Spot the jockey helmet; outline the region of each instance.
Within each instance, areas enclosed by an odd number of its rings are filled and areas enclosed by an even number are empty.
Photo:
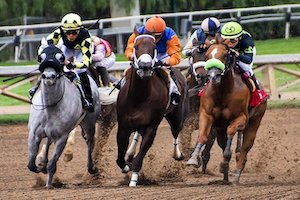
[[[79,30],[81,28],[82,24],[81,17],[77,14],[73,13],[69,13],[67,14],[62,18],[61,23],[61,28],[65,31],[75,30]]]
[[[205,34],[217,34],[215,33],[219,32],[220,27],[220,23],[218,19],[214,17],[209,17],[205,19],[204,19],[201,24],[201,28],[202,28]]]
[[[145,26],[146,30],[150,33],[160,33],[164,32],[166,28],[166,24],[164,20],[160,17],[158,16],[154,16],[156,17],[153,17],[147,20]]]
[[[243,33],[243,31],[242,27],[239,23],[235,22],[229,22],[225,24],[224,25],[221,30],[221,37],[225,39],[232,39],[240,37]]]

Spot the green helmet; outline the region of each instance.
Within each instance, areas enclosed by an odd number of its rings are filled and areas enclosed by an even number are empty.
[[[221,37],[227,39],[232,39],[240,37],[243,33],[243,31],[242,27],[239,23],[235,22],[229,22],[227,23],[222,26],[221,33]]]
[[[81,28],[82,24],[81,17],[78,15],[74,13],[69,13],[65,15],[62,19],[61,23],[61,27],[64,31],[73,30],[77,30]]]

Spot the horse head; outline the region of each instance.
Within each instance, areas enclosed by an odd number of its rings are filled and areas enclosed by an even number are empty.
[[[228,48],[225,44],[214,44],[209,47],[206,53],[206,57],[207,61],[205,63],[205,68],[208,72],[207,71],[208,78],[212,83],[213,84],[217,84],[221,82],[221,78],[229,71],[234,61],[232,61],[232,57]]]
[[[55,84],[56,80],[62,76],[64,63],[65,58],[61,50],[56,47],[53,45],[48,45],[50,46],[46,47],[38,57],[38,61],[42,64],[39,65],[39,69],[42,73],[41,78],[45,84],[49,86]]]
[[[157,58],[157,52],[156,48],[155,39],[152,35],[142,34],[144,35],[140,35],[135,38],[134,47],[134,62],[132,66],[137,70],[137,73],[141,78],[148,77],[152,76],[153,72],[153,70],[155,67],[155,62],[157,61],[156,56]]]
[[[197,80],[198,85],[203,86],[207,81],[207,72],[204,68],[205,64],[205,59],[206,59],[205,55],[205,51],[204,51],[197,46],[198,47],[194,47],[191,52],[190,62],[192,69],[193,77],[194,75],[196,82]]]

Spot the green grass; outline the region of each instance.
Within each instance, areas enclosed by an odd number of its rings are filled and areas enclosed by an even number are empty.
[[[293,37],[295,38],[285,39],[275,39],[267,40],[255,41],[255,43],[257,51],[257,55],[272,54],[299,54],[300,52],[300,37]]]
[[[0,115],[0,124],[11,124],[24,123],[28,123],[29,114],[20,114],[18,115]]]

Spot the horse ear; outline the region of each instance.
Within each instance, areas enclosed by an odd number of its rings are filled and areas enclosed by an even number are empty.
[[[135,25],[134,29],[134,33],[135,35],[139,35],[138,29],[138,25]]]
[[[218,37],[216,37],[216,43],[219,44],[226,44],[227,46],[228,42],[227,41],[227,45],[225,41],[224,43],[225,39],[224,39],[220,36]]]

